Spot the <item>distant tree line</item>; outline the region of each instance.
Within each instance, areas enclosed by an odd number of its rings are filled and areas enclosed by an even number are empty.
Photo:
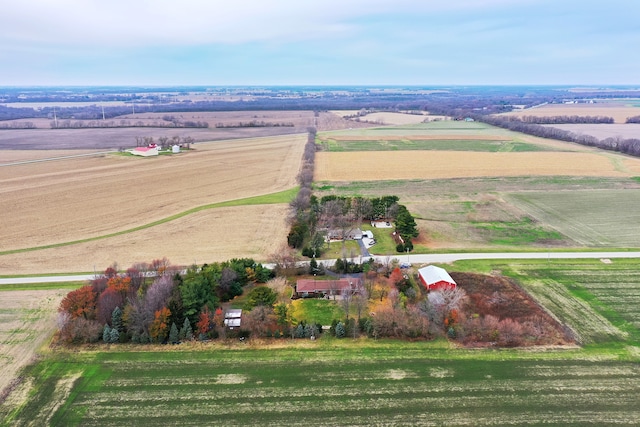
[[[626,119],[626,123],[633,124],[635,124],[640,123],[640,115],[636,116],[633,116]]]
[[[114,128],[137,127],[172,128],[208,128],[209,124],[205,121],[183,121],[175,119],[171,121],[159,121],[155,120],[151,122],[145,122],[140,120],[134,121],[124,119],[116,121],[114,120],[78,120],[74,121],[68,119],[64,120],[57,120],[49,122],[52,129],[68,129],[91,128]]]
[[[572,116],[564,115],[558,116],[522,116],[521,121],[525,123],[544,124],[614,124],[614,118],[606,116],[582,116],[574,115]]]
[[[269,122],[253,120],[249,122],[227,123],[218,123],[214,126],[217,128],[238,128],[267,127],[295,127],[294,123],[290,122]]]
[[[474,115],[474,119],[482,122],[514,131],[528,134],[539,137],[559,140],[576,143],[587,146],[591,146],[607,150],[619,152],[635,156],[640,156],[640,139],[624,139],[620,137],[610,137],[601,140],[593,136],[575,133],[557,128],[539,125],[540,124],[527,123],[515,117],[498,116],[482,115],[484,116]]]
[[[4,123],[0,123],[0,129],[34,129],[38,127],[32,122],[28,121],[24,122],[20,122],[12,121],[13,122]]]

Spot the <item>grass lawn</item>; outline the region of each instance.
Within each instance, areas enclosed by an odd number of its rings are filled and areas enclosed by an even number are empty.
[[[303,321],[319,324],[326,326],[330,325],[334,319],[342,320],[345,316],[344,310],[340,307],[336,301],[323,299],[299,299],[292,302],[293,310],[292,317],[298,321]]]

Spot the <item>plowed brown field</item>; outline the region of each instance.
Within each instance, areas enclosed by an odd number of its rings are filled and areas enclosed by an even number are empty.
[[[439,179],[473,177],[546,176],[596,176],[611,177],[634,176],[640,172],[640,159],[625,158],[621,156],[615,160],[605,154],[581,152],[500,152],[494,153],[478,152],[428,151],[400,152],[317,152],[315,179],[319,181],[359,181],[413,179]]]
[[[198,144],[197,150],[178,155],[143,158],[110,155],[99,158],[82,158],[5,167],[0,168],[0,197],[2,201],[2,225],[0,229],[0,251],[54,244],[104,235],[150,223],[198,206],[277,192],[294,187],[306,139],[306,134]],[[142,238],[132,254],[160,254],[159,248],[179,248],[181,235],[168,226],[164,233],[153,239]],[[94,249],[72,250],[70,246],[62,253],[50,256],[83,258],[85,272],[90,252],[96,248],[108,248],[110,262],[119,260],[120,250],[132,243],[125,236],[120,243],[111,245],[105,241],[96,242]],[[44,266],[48,255],[39,251],[30,254],[0,256],[0,275],[25,273],[22,257],[30,257]],[[217,219],[231,230],[237,228],[241,235],[243,224],[260,224],[262,212],[252,212],[259,217],[248,216],[237,222],[238,213],[227,209],[228,215]],[[200,232],[206,236],[212,252],[225,253],[225,238],[216,238],[203,228]],[[155,233],[148,229],[139,233],[147,236]],[[242,245],[252,245],[251,235],[247,239]],[[272,232],[280,234],[282,225]],[[284,221],[280,211],[276,217]],[[145,257],[134,261],[149,261]]]

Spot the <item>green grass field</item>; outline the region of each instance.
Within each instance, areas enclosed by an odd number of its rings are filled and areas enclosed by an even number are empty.
[[[640,191],[631,189],[621,190],[604,190],[558,191],[525,192],[510,194],[508,199],[513,201],[516,205],[529,213],[539,221],[548,225],[580,244],[586,246],[640,247]]]
[[[272,349],[208,347],[197,351],[176,348],[144,352],[113,351],[55,354],[30,368],[24,375],[33,383],[34,389],[28,403],[5,419],[5,425],[80,425],[84,426],[147,425],[256,425],[271,426],[294,425],[322,426],[421,425],[606,425],[613,421],[632,426],[640,417],[637,397],[640,392],[640,367],[637,362],[618,360],[597,360],[577,350],[530,352],[452,350],[442,343],[359,342],[320,340],[313,347]]]
[[[463,151],[496,152],[512,151],[516,152],[533,151],[545,151],[544,147],[533,144],[520,142],[496,140],[497,141],[479,140],[446,140],[448,139],[439,140],[435,139],[431,140],[407,137],[407,139],[397,140],[340,140],[328,139],[321,141],[320,145],[333,152],[357,151],[378,151],[423,150],[434,151],[432,150]]]

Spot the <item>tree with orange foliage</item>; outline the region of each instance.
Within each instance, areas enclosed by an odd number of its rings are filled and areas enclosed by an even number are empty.
[[[169,327],[168,323],[171,313],[169,309],[164,306],[162,309],[155,312],[154,319],[152,323],[149,328],[149,332],[151,339],[155,342],[163,342],[166,338]]]
[[[91,285],[86,285],[78,289],[70,292],[66,296],[62,301],[59,310],[60,311],[69,313],[72,319],[82,317],[88,320],[92,320],[95,319],[96,304],[96,295]]]
[[[107,282],[107,289],[112,288],[116,292],[121,293],[124,297],[128,293],[131,283],[131,279],[132,278],[128,277],[115,276],[110,278]]]

